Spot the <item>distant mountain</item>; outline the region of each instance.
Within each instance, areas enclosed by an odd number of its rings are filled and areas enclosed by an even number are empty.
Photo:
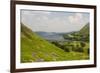
[[[43,38],[47,40],[54,41],[60,41],[73,40],[89,40],[89,23],[87,23],[82,29],[78,31],[66,32],[61,32],[63,33],[59,32],[41,32],[43,31],[34,32]]]
[[[50,61],[54,61],[69,60],[70,59],[66,52],[60,48],[59,48],[45,40],[32,31],[31,29],[22,24],[21,25],[21,62],[25,63],[28,62],[35,62]]]
[[[63,36],[62,35],[63,33],[51,32],[34,32],[37,34],[47,40],[60,40],[58,41],[63,40],[64,40]]]

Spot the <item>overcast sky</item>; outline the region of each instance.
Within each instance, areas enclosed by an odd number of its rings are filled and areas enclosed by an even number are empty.
[[[82,13],[74,12],[60,11],[38,11],[32,10],[34,11],[30,10],[21,10],[21,22],[25,25],[32,29],[34,31],[38,31],[53,32],[66,32],[77,31],[79,30],[89,22],[89,13]]]

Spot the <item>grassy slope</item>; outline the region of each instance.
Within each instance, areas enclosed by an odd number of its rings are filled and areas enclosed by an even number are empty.
[[[79,32],[81,34],[85,35],[89,35],[89,23],[85,25]]]
[[[78,53],[70,52],[71,53],[66,52],[63,50],[59,48],[45,40],[40,37],[34,33],[31,31],[33,30],[31,30],[25,26],[26,25],[21,24],[21,62],[30,62],[45,61],[56,61],[69,60],[73,60],[84,59],[84,55],[82,53]]]

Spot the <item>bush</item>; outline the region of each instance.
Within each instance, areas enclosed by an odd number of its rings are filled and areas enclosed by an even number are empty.
[[[87,52],[89,55],[90,53],[90,51],[88,47]]]
[[[84,48],[84,53],[89,54],[90,54],[90,52],[89,48]]]
[[[84,49],[78,42],[76,46],[73,45],[72,47],[72,51],[79,52],[84,52]]]
[[[70,46],[63,45],[62,49],[66,51],[67,52],[71,52],[72,51],[72,47]]]
[[[87,45],[83,42],[80,42],[81,46],[84,47]]]
[[[78,47],[76,51],[79,52],[84,52],[83,48],[81,47],[79,47],[79,49]]]
[[[62,48],[62,45],[58,42],[55,41],[51,42],[51,43],[60,48]]]

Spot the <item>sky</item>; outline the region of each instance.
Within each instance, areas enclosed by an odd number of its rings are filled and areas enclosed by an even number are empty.
[[[89,19],[90,15],[89,13],[81,12],[82,13],[78,12],[74,12],[62,11],[47,11],[31,10],[21,10],[21,23],[22,23],[28,27],[32,30],[36,32],[36,31],[51,32],[67,32],[78,31],[88,23],[89,23],[90,17]]]

